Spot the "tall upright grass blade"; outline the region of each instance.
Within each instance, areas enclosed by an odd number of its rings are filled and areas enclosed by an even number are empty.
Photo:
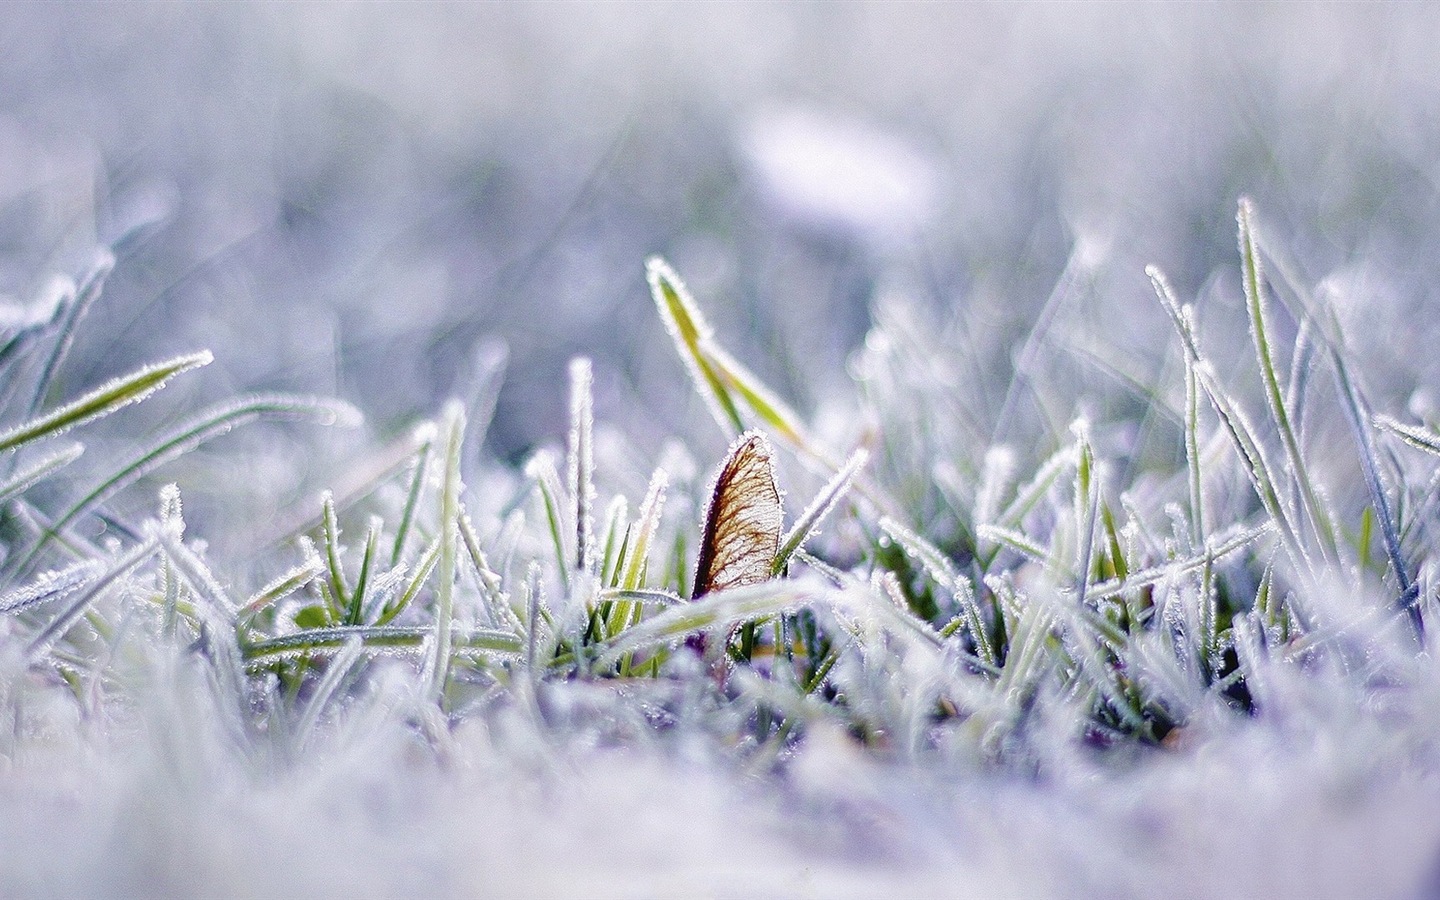
[[[1249,317],[1250,332],[1264,386],[1264,392],[1269,410],[1279,433],[1292,477],[1298,488],[1302,504],[1318,541],[1321,559],[1328,564],[1334,564],[1339,558],[1333,523],[1318,496],[1289,417],[1275,364],[1265,313],[1264,277],[1253,225],[1253,208],[1247,197],[1239,202],[1237,217],[1240,249],[1242,260],[1242,279]]]
[[[434,423],[426,422],[416,428],[415,437],[418,448],[415,454],[411,480],[400,519],[397,525],[390,556],[390,567],[394,567],[400,564],[413,524],[415,515],[429,472],[429,463],[437,433]]]
[[[442,431],[445,441],[439,530],[440,536],[440,554],[437,570],[435,625],[432,653],[430,697],[442,701],[449,675],[460,510],[461,476],[460,471],[466,422],[464,410],[457,402],[450,402],[444,410]]]
[[[573,557],[571,547],[571,541],[575,531],[567,526],[568,511],[563,503],[564,492],[553,460],[548,452],[541,450],[526,465],[526,473],[534,482],[540,494],[542,505],[555,553],[564,589],[568,592],[570,588]]]
[[[344,570],[340,540],[341,534],[333,494],[327,490],[322,497],[322,523],[321,530],[328,574],[328,584],[330,595],[330,620],[334,622],[343,616],[350,592]]]
[[[567,444],[567,463],[569,495],[571,506],[570,514],[575,527],[575,555],[573,566],[578,572],[590,572],[594,566],[595,545],[593,511],[595,494],[594,479],[593,424],[593,376],[590,360],[576,357],[570,364],[570,428]]]
[[[657,468],[651,477],[645,497],[637,513],[637,519],[632,527],[633,539],[628,544],[623,574],[620,584],[625,589],[633,590],[643,587],[644,579],[650,547],[659,525],[664,506],[669,477],[665,470]]]
[[[1228,395],[1219,385],[1212,371],[1202,355],[1197,342],[1191,309],[1180,305],[1171,291],[1168,282],[1156,267],[1150,267],[1152,284],[1164,308],[1169,315],[1185,350],[1187,365],[1192,366],[1198,386],[1206,396],[1220,421],[1226,435],[1244,463],[1244,470],[1262,506],[1277,528],[1291,558],[1302,577],[1310,577],[1313,568],[1304,544],[1288,510],[1280,498],[1272,470],[1251,427]]]

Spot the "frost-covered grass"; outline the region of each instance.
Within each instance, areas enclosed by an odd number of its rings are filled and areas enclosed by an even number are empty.
[[[0,896],[202,896],[1429,896],[1440,890],[1440,679],[1435,668],[1440,432],[1433,395],[1437,137],[1430,15],[1416,8],[1168,7],[976,12],[971,6],[435,6],[402,22],[377,7],[38,7],[0,20],[0,582]],[[747,585],[704,592],[698,563],[742,546]],[[715,490],[727,446],[749,454],[750,491]],[[754,533],[719,548],[716,506]],[[776,523],[766,453],[784,497]]]
[[[126,458],[83,453],[88,422],[128,410],[211,358],[200,351],[58,398],[52,389],[89,304],[102,302],[109,256],[5,333],[3,683],[7,845],[35,853],[2,876],[8,893],[419,893],[875,893],[1243,893],[1276,888],[1403,895],[1432,884],[1437,718],[1434,462],[1440,436],[1425,423],[1377,416],[1353,367],[1330,287],[1300,282],[1246,200],[1240,203],[1237,259],[1250,351],[1244,365],[1215,366],[1203,317],[1153,266],[1154,301],[1174,324],[1170,364],[1125,418],[1078,416],[1030,376],[1026,351],[990,416],[965,384],[973,367],[953,340],[964,316],[941,322],[897,299],[882,304],[849,375],[851,401],[824,421],[806,421],[727,350],[674,270],[657,258],[647,264],[655,311],[673,339],[675,373],[686,371],[725,437],[755,429],[773,442],[790,511],[766,580],[692,597],[703,508],[755,498],[710,496],[716,460],[694,459],[680,438],[648,474],[620,438],[597,441],[590,362],[572,363],[558,449],[541,448],[519,469],[467,451],[483,430],[487,401],[453,401],[379,454],[368,477],[310,504],[310,519],[236,560],[215,558],[185,523],[181,490],[163,486],[149,515],[118,512],[110,501],[211,440],[266,416],[344,425],[359,417],[347,404],[304,397],[245,396],[185,419]],[[1136,459],[1147,443],[1171,446],[1159,462]],[[1346,425],[1318,441],[1314,422]],[[242,590],[254,571],[274,579]]]

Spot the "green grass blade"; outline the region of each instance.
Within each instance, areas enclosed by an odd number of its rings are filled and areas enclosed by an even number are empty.
[[[599,559],[600,567],[600,584],[605,587],[618,586],[620,571],[625,562],[626,538],[629,529],[628,512],[628,502],[624,496],[618,494],[612,498],[605,515],[606,526],[603,534]]]
[[[158,538],[151,537],[115,560],[97,577],[58,615],[27,646],[26,656],[33,660],[48,649],[53,643],[61,638],[103,590],[153,556],[157,550],[159,543]]]
[[[650,480],[645,497],[637,513],[637,518],[632,530],[634,537],[629,543],[623,576],[620,583],[623,588],[632,590],[641,588],[651,543],[658,528],[664,506],[669,474],[663,469],[656,469]]]
[[[306,554],[306,561],[286,572],[269,583],[246,601],[239,611],[239,617],[243,623],[265,609],[300,589],[325,572],[325,566],[312,546]]]
[[[416,428],[414,435],[414,439],[418,445],[414,460],[412,477],[395,535],[391,551],[390,564],[392,568],[400,564],[409,535],[412,529],[415,513],[428,476],[429,464],[437,431],[434,423],[426,422]]]
[[[558,473],[549,452],[541,450],[526,465],[526,473],[534,482],[540,493],[545,518],[553,544],[564,590],[568,593],[571,585],[572,554],[569,548],[570,536],[574,533],[565,523],[566,512],[561,499],[563,494]]]
[[[440,515],[440,557],[438,563],[434,636],[430,674],[430,695],[437,700],[443,700],[451,658],[451,637],[459,530],[461,481],[460,471],[466,423],[465,411],[457,402],[447,404],[444,415],[445,450]]]
[[[676,605],[624,631],[616,638],[596,645],[597,661],[602,668],[615,665],[625,655],[680,641],[692,634],[710,629],[725,630],[749,620],[793,611],[812,599],[812,592],[793,581],[772,581],[744,587],[714,592],[696,601]]]
[[[1250,332],[1263,382],[1267,405],[1280,437],[1293,479],[1298,487],[1302,503],[1317,539],[1322,560],[1333,565],[1339,557],[1334,527],[1318,496],[1303,456],[1285,404],[1265,316],[1264,278],[1253,225],[1253,207],[1248,199],[1241,199],[1237,215],[1240,251],[1242,258],[1242,279],[1249,317]]]
[[[717,423],[729,439],[738,436],[746,427],[728,387],[711,362],[702,345],[711,342],[713,332],[680,278],[664,260],[657,256],[646,260],[646,273],[652,296],[665,326],[696,387]]]
[[[783,571],[792,556],[816,530],[819,524],[834,508],[848,491],[854,479],[869,460],[868,450],[861,448],[855,451],[845,465],[822,489],[802,513],[782,541],[772,565],[771,574],[775,575]]]
[[[434,628],[428,625],[412,626],[340,626],[304,630],[246,645],[243,649],[244,660],[251,667],[306,655],[334,653],[350,640],[358,637],[366,649],[379,651],[396,650],[422,651],[433,636]],[[452,647],[456,653],[479,654],[494,653],[510,657],[518,656],[523,650],[521,639],[513,633],[488,629],[478,629],[457,632],[452,635]]]
[[[38,412],[59,368],[63,363],[73,344],[76,326],[85,316],[101,292],[105,281],[114,266],[115,258],[108,250],[102,250],[100,256],[75,292],[73,299],[64,304],[64,311],[57,325],[55,342],[37,378],[26,413],[26,418],[33,418]]]
[[[438,537],[421,555],[407,586],[392,603],[387,604],[380,612],[374,623],[379,626],[387,625],[397,617],[411,604],[438,563],[440,552],[440,542]]]
[[[345,624],[355,625],[362,624],[367,589],[369,585],[371,572],[376,554],[382,525],[379,517],[372,517],[367,533],[359,572],[354,590],[351,594],[346,612]]]
[[[143,368],[128,375],[114,379],[87,394],[51,412],[32,419],[23,424],[0,435],[0,451],[6,451],[43,438],[48,438],[142,400],[165,385],[168,380],[181,373],[209,364],[214,358],[207,350]]]
[[[322,529],[321,533],[328,573],[328,580],[332,621],[341,620],[346,611],[350,594],[343,567],[342,552],[340,542],[340,531],[333,494],[327,490],[322,496]]]

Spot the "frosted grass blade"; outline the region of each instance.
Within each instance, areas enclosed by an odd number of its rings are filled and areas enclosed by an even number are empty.
[[[820,522],[829,514],[845,495],[857,475],[869,460],[868,450],[861,448],[855,451],[845,465],[822,489],[801,514],[782,541],[772,566],[772,574],[778,574],[785,568],[790,558],[816,530]]]
[[[460,468],[466,422],[465,412],[457,402],[450,402],[444,411],[442,432],[446,438],[440,513],[440,554],[437,571],[435,622],[432,651],[430,694],[432,698],[443,701],[450,666],[453,607],[456,571],[461,484]]]
[[[89,393],[51,412],[35,418],[0,435],[0,451],[6,451],[42,438],[48,438],[142,400],[165,385],[168,380],[179,374],[209,364],[214,358],[207,350],[143,368],[131,374],[114,379]]]

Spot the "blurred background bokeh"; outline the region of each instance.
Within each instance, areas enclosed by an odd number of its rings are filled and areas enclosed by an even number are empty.
[[[376,437],[394,433],[509,353],[488,449],[507,460],[564,431],[564,363],[575,353],[595,358],[599,415],[652,449],[702,417],[653,312],[642,277],[645,256],[661,252],[689,280],[727,344],[807,414],[848,390],[845,361],[864,336],[875,297],[900,293],[944,316],[957,316],[980,379],[1004,386],[1013,355],[1058,283],[1073,294],[1055,308],[1070,347],[1126,378],[1153,379],[1170,339],[1141,267],[1161,263],[1185,296],[1223,305],[1237,303],[1234,207],[1241,193],[1256,198],[1267,230],[1311,277],[1346,289],[1372,388],[1392,406],[1436,378],[1440,147],[1440,28],[1433,8],[1417,5],[651,3],[585,4],[7,4],[0,11],[0,293],[10,305],[34,302],[49,274],[82,272],[97,244],[113,246],[120,261],[78,344],[67,391],[163,355],[209,346],[219,364],[187,390],[197,401],[261,387],[337,394],[366,410]]]

